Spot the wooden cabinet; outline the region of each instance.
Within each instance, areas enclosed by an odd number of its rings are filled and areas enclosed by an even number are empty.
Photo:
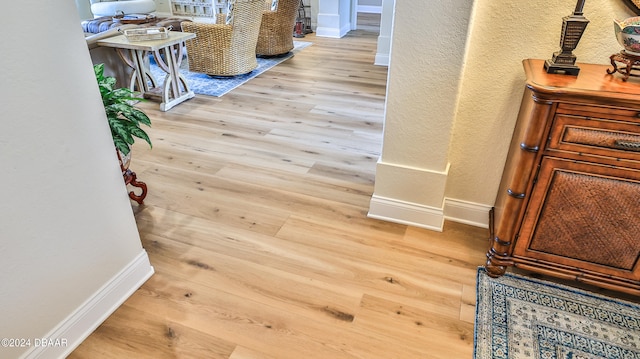
[[[625,83],[619,75],[607,75],[607,66],[582,64],[578,77],[548,74],[543,70],[543,60],[524,60],[523,65],[528,79],[491,221],[492,244],[487,254],[487,272],[493,276],[501,276],[509,265],[558,277],[572,279],[633,294],[640,294],[640,81],[632,79]]]

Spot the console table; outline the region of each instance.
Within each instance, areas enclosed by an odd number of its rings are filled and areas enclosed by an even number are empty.
[[[97,41],[98,45],[115,48],[123,61],[133,69],[129,88],[134,91],[138,91],[146,98],[160,97],[161,101],[160,107],[161,111],[167,111],[178,104],[195,96],[194,92],[190,90],[185,78],[179,73],[179,68],[185,53],[184,42],[189,39],[195,38],[195,34],[191,33],[170,31],[167,39],[163,39],[143,41],[129,41],[123,34]],[[152,53],[156,62],[161,69],[167,73],[161,87],[156,80],[147,68],[145,58],[148,52]]]
[[[608,65],[579,64],[581,70],[578,76],[547,74],[543,68],[543,60],[523,60],[526,77],[526,87],[491,220],[491,245],[487,255],[486,272],[495,277],[504,274],[507,267],[512,266],[556,277],[575,280],[636,295],[640,294],[640,143],[640,82],[631,80],[624,82],[621,75],[607,75]]]

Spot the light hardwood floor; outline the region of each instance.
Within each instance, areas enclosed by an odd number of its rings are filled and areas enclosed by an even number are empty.
[[[97,329],[69,358],[130,358],[332,359],[349,358],[471,358],[473,350],[473,328],[476,268],[484,262],[488,230],[449,222],[442,233],[366,218],[373,187],[376,163],[381,150],[385,89],[387,68],[373,65],[378,33],[358,30],[341,39],[317,38],[312,33],[300,40],[314,43],[296,56],[219,99],[199,95],[163,114],[154,101],[142,104],[154,123],[149,132],[155,146],[150,150],[141,143],[135,146],[131,167],[150,189],[143,207],[132,203],[142,240],[157,273]]]

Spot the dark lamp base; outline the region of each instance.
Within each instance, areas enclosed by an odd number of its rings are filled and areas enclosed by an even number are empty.
[[[577,65],[561,64],[555,63],[551,60],[546,60],[544,64],[544,68],[547,73],[556,74],[562,74],[566,75],[577,76],[580,70],[580,69]]]

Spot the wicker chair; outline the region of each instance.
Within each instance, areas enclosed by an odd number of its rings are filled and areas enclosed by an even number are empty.
[[[275,56],[285,54],[294,49],[293,38],[293,33],[300,1],[298,0],[278,0],[277,7],[273,12],[271,9],[272,0],[265,0],[266,9],[262,16],[262,20],[260,30],[260,34],[256,50],[256,54],[262,56]]]
[[[231,76],[249,73],[258,66],[255,52],[264,4],[264,0],[229,0],[230,11],[225,15],[218,16],[218,21],[214,24],[208,23],[182,22],[182,31],[195,33],[197,38],[186,41],[189,67],[189,71],[218,76]]]

